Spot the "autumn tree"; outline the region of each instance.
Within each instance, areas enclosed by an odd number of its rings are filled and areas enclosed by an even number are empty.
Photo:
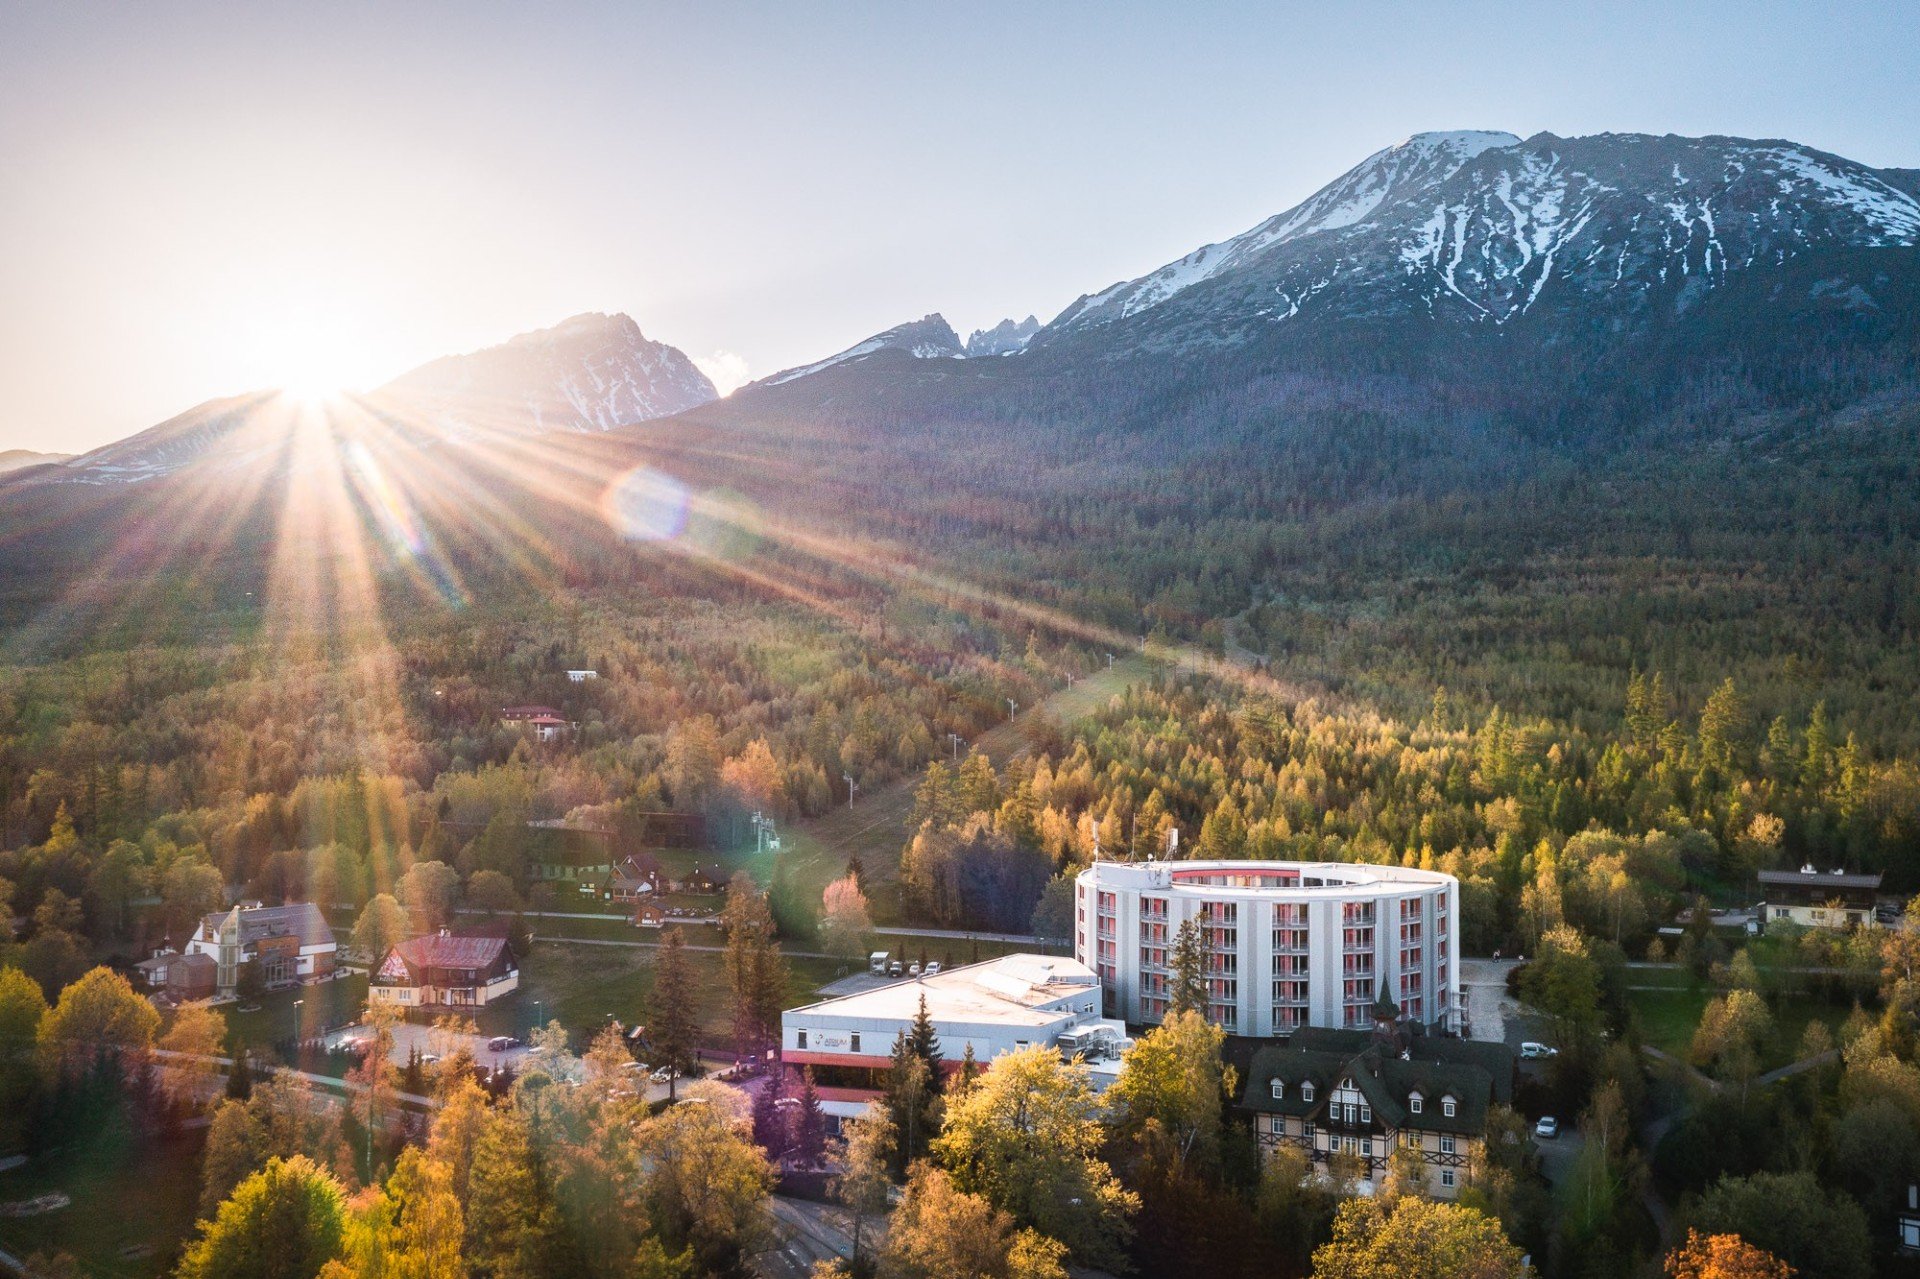
[[[1750,989],[1734,989],[1724,997],[1709,1000],[1690,1046],[1690,1055],[1695,1064],[1711,1069],[1718,1078],[1740,1086],[1743,1101],[1748,1087],[1757,1070],[1761,1051],[1772,1032],[1772,1017],[1763,999]]]
[[[1211,1169],[1219,1158],[1223,1105],[1233,1093],[1233,1072],[1222,1064],[1225,1030],[1209,1023],[1198,1011],[1176,1012],[1137,1041],[1126,1057],[1125,1068],[1106,1094],[1116,1138],[1146,1157],[1179,1168]]]
[[[1333,1238],[1313,1253],[1314,1279],[1520,1279],[1522,1254],[1504,1236],[1499,1223],[1470,1208],[1403,1195],[1388,1206],[1370,1198],[1354,1198],[1341,1205],[1333,1223]]]
[[[202,1175],[199,1216],[211,1219],[219,1206],[243,1180],[260,1166],[266,1158],[267,1133],[254,1111],[246,1102],[230,1098],[222,1101],[214,1111],[202,1157]]]
[[[125,977],[102,967],[93,969],[62,991],[56,1006],[41,1020],[37,1033],[42,1050],[56,1057],[104,1052],[116,1054],[142,1053],[151,1048],[162,1019],[152,1005],[134,991]]]
[[[982,1196],[1020,1222],[1066,1244],[1079,1265],[1108,1266],[1120,1263],[1130,1234],[1127,1218],[1139,1205],[1138,1197],[1121,1186],[1099,1154],[1104,1137],[1100,1105],[1082,1065],[1064,1063],[1056,1050],[1042,1044],[996,1057],[993,1068],[963,1095],[950,1099],[941,1135],[932,1144],[933,1155],[952,1175],[957,1189]]]
[[[468,1273],[462,1254],[464,1231],[462,1204],[453,1191],[451,1169],[414,1146],[403,1152],[389,1180],[347,1225],[342,1256],[322,1271],[322,1279],[465,1279]]]
[[[900,1206],[894,1215],[879,1265],[880,1279],[1065,1279],[1065,1247],[1031,1229],[1019,1229],[1010,1213],[995,1208],[985,1197],[960,1190],[951,1177],[940,1169],[924,1162],[913,1165]]]
[[[177,1271],[178,1279],[312,1279],[341,1251],[345,1215],[343,1190],[333,1176],[302,1155],[287,1159],[276,1158],[240,1183],[210,1221],[203,1222],[200,1236],[188,1246]]]
[[[743,1257],[757,1251],[767,1231],[766,1204],[772,1185],[772,1168],[738,1125],[718,1106],[686,1103],[673,1106],[641,1124],[632,1138],[635,1153],[646,1173],[642,1193],[646,1211],[668,1252],[690,1251],[707,1271],[729,1273]]]
[[[786,969],[773,936],[775,927],[765,898],[749,874],[739,871],[730,882],[721,921],[726,940],[723,962],[732,998],[736,1045],[743,1053],[764,1043],[777,1027],[785,996]]]
[[[1792,1267],[1732,1234],[1704,1235],[1690,1228],[1686,1242],[1666,1254],[1665,1267],[1669,1279],[1790,1279],[1794,1273]]]
[[[1872,1250],[1864,1213],[1842,1193],[1828,1191],[1810,1171],[1786,1173],[1757,1173],[1744,1177],[1725,1177],[1704,1193],[1695,1207],[1693,1225],[1706,1235],[1733,1235],[1790,1265],[1801,1279],[1864,1279],[1872,1273]]]
[[[159,1049],[171,1055],[164,1065],[169,1077],[175,1081],[177,1096],[197,1107],[207,1094],[217,1092],[217,1087],[210,1087],[222,1072],[217,1058],[226,1055],[227,1022],[219,1011],[200,1004],[188,1004],[176,1010],[172,1023],[158,1043]]]
[[[843,960],[856,960],[864,955],[872,927],[867,899],[854,875],[849,874],[828,884],[824,891],[819,933],[820,945],[826,952]]]
[[[441,861],[422,861],[414,864],[401,878],[396,886],[397,898],[412,925],[427,930],[435,930],[445,926],[452,920],[459,889],[459,874],[453,867]]]
[[[863,1115],[847,1123],[841,1153],[841,1173],[832,1181],[833,1197],[849,1211],[854,1271],[864,1273],[863,1237],[867,1219],[884,1215],[888,1210],[895,1142],[894,1126],[885,1106],[870,1102]]]

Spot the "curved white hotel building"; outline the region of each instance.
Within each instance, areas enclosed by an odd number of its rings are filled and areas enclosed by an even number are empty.
[[[1174,940],[1184,920],[1194,919],[1202,940],[1211,1020],[1235,1036],[1284,1036],[1303,1026],[1342,1028],[1372,1026],[1375,1000],[1384,991],[1408,1020],[1439,1034],[1461,1031],[1458,881],[1443,873],[1365,864],[1230,861],[1098,862],[1080,873],[1076,882],[1075,956],[1098,975],[1107,1015],[1135,1024],[1157,1024],[1167,1012]]]

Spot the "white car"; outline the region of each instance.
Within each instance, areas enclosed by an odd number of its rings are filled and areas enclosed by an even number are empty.
[[[1544,1116],[1538,1122],[1534,1130],[1536,1137],[1543,1139],[1556,1139],[1559,1132],[1559,1123],[1556,1117],[1550,1116]]]
[[[1558,1055],[1557,1048],[1538,1042],[1528,1041],[1521,1044],[1519,1054],[1522,1059],[1541,1059],[1550,1058]]]
[[[651,1075],[652,1083],[663,1084],[679,1077],[679,1072],[663,1066]]]

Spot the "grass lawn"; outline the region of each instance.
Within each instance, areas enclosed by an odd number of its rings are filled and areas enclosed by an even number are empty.
[[[1712,992],[1703,990],[1648,991],[1630,991],[1629,1000],[1639,1018],[1645,1042],[1684,1059]],[[1775,1022],[1775,1036],[1762,1054],[1762,1070],[1768,1070],[1790,1063],[1798,1058],[1801,1039],[1810,1021],[1823,1020],[1835,1034],[1852,1008],[1802,996],[1785,996],[1770,1002]]]
[[[366,1002],[368,979],[364,974],[352,974],[338,980],[271,992],[255,1000],[223,1005],[217,1009],[227,1019],[229,1047],[245,1044],[267,1045],[292,1035],[295,1024],[295,1000],[302,1001],[297,1015],[303,1035],[317,1036],[327,1029],[357,1020]],[[241,1007],[258,1004],[257,1012],[241,1012]]]
[[[148,1279],[170,1273],[194,1222],[200,1183],[199,1157],[205,1131],[194,1131],[136,1148],[110,1141],[47,1158],[0,1176],[0,1201],[15,1202],[58,1190],[73,1198],[69,1207],[37,1217],[0,1218],[0,1245],[24,1258],[39,1250],[64,1250],[79,1260],[85,1273],[117,1279]]]
[[[542,941],[522,963],[520,990],[510,998],[480,1011],[477,1019],[483,1032],[522,1035],[535,1023],[558,1019],[571,1033],[577,1050],[605,1023],[608,1014],[628,1025],[645,1021],[645,1000],[652,986],[657,950],[588,946]],[[695,989],[701,993],[698,1021],[703,1039],[719,1042],[729,1032],[731,1012],[721,953],[689,951],[687,955]],[[786,1007],[809,1002],[820,986],[841,975],[841,964],[831,960],[788,958],[790,978]]]

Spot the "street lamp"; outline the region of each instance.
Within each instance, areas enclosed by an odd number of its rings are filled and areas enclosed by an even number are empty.
[[[843,773],[843,779],[847,784],[849,793],[848,798],[848,803],[850,810],[853,806],[854,798],[858,788],[857,783],[851,775]]]
[[[1010,697],[1006,699],[1009,707],[1009,719],[1011,720],[1017,712],[1018,704],[1015,699]]]
[[[962,739],[960,734],[956,732],[949,732],[948,735],[952,744],[953,752],[953,759],[956,764],[957,762],[959,747]]]
[[[292,1005],[293,1012],[294,1046],[297,1054],[301,1037],[302,1024],[300,1011],[304,1003],[304,999],[295,999]]]

